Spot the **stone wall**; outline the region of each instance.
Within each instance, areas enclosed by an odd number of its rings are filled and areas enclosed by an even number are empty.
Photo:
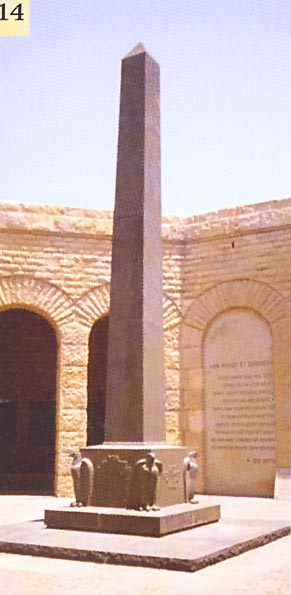
[[[49,321],[55,331],[58,347],[56,390],[56,464],[55,487],[56,494],[61,495],[71,492],[71,483],[68,454],[86,444],[87,436],[87,389],[89,336],[94,323],[109,311],[112,217],[111,213],[78,209],[12,204],[0,204],[0,309],[23,308],[40,314]],[[176,326],[180,319],[181,289],[181,257],[179,244],[176,240],[178,221],[174,218],[167,221],[164,248],[164,275],[165,279],[164,312],[165,333],[167,337],[167,384],[177,408],[179,397],[179,358]],[[181,442],[181,434],[173,421],[174,432],[173,441]],[[169,404],[169,422],[175,417]],[[172,427],[169,431],[172,439]]]
[[[262,317],[268,324],[273,340],[273,373],[277,447],[275,476],[277,493],[285,490],[281,478],[290,475],[291,448],[290,431],[291,336],[290,332],[291,294],[290,260],[291,256],[291,199],[226,210],[184,220],[185,257],[183,264],[183,316],[181,332],[181,401],[184,407],[184,442],[195,446],[202,454],[200,480],[200,488],[207,490],[206,432],[205,389],[205,374],[203,370],[203,353],[206,336],[214,321],[223,313],[239,310],[243,312],[251,311]],[[251,461],[255,461],[252,473],[268,460],[251,453]],[[227,468],[221,471],[223,485],[223,475],[231,471]],[[236,460],[236,474],[242,472]],[[217,354],[217,360],[223,363],[222,354]],[[237,357],[233,354],[233,366]],[[255,343],[256,337],[250,339]]]
[[[203,349],[208,330],[220,314],[238,309],[255,312],[267,322],[273,339],[274,383],[276,414],[276,480],[281,492],[281,478],[287,477],[290,469],[290,376],[291,334],[290,330],[291,288],[290,262],[291,254],[291,200],[287,199],[187,218],[165,217],[163,223],[164,324],[167,402],[167,440],[174,444],[185,444],[201,453],[199,490],[207,490],[205,419],[205,391]],[[55,493],[63,496],[71,491],[68,453],[86,443],[87,421],[87,376],[89,336],[94,323],[109,311],[109,302],[112,214],[108,212],[66,208],[12,204],[0,204],[0,306],[1,310],[13,307],[29,309],[45,317],[55,330],[58,346],[56,403],[57,407],[56,468]]]

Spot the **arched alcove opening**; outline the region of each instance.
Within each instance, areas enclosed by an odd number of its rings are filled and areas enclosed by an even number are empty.
[[[57,345],[55,333],[49,322],[40,315],[25,309],[13,308],[0,312],[0,368],[1,372],[0,395],[0,492],[43,493],[54,493],[55,439],[55,412]]]
[[[210,325],[205,336],[203,346],[204,390],[205,402],[205,441],[206,489],[208,493],[230,495],[272,497],[274,493],[274,486],[276,466],[275,396],[274,385],[273,340],[269,325],[266,320],[253,310],[238,308],[219,314]]]
[[[107,352],[108,332],[109,316],[104,316],[95,322],[91,330],[89,341],[88,379],[88,410],[87,439],[87,445],[101,444],[104,440],[105,408],[106,367],[107,363]]]

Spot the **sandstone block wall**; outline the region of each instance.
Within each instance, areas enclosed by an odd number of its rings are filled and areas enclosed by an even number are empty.
[[[165,217],[163,223],[164,336],[165,342],[167,440],[174,444],[184,444],[201,452],[199,490],[207,490],[205,467],[205,387],[203,365],[203,346],[208,327],[222,313],[234,309],[250,309],[265,319],[270,327],[274,343],[277,451],[277,468],[282,475],[291,468],[290,457],[291,434],[290,430],[291,338],[290,324],[291,302],[291,198],[187,218]],[[42,315],[49,321],[55,332],[58,346],[56,403],[57,407],[55,493],[62,496],[71,492],[68,453],[86,444],[87,420],[87,392],[89,335],[94,323],[109,311],[109,302],[112,214],[107,212],[55,207],[9,204],[0,204],[0,309],[24,308]]]
[[[111,254],[112,213],[76,209],[14,204],[0,204],[0,309],[23,308],[38,313],[48,320],[55,332],[58,346],[56,389],[56,447],[55,490],[58,496],[72,492],[68,454],[86,444],[87,435],[88,363],[89,337],[93,324],[109,311],[109,297]],[[166,233],[164,245],[164,272],[165,282],[164,305],[164,323],[167,346],[167,383],[176,408],[179,398],[179,351],[176,326],[180,319],[181,289],[181,254],[175,236],[178,219],[166,221]],[[177,443],[182,440],[177,422],[177,414],[172,413],[173,406],[169,405],[169,424],[173,415],[173,423],[169,430],[171,438]]]
[[[206,437],[205,418],[205,386],[203,368],[203,349],[206,336],[211,324],[220,314],[236,309],[255,312],[268,323],[273,339],[274,383],[277,449],[276,458],[277,471],[290,469],[290,430],[291,336],[290,332],[291,284],[290,270],[291,248],[291,200],[287,199],[222,211],[184,220],[184,249],[182,294],[183,298],[183,314],[181,326],[181,361],[180,374],[181,402],[184,406],[182,419],[184,423],[183,441],[187,444],[194,444],[202,454],[200,480],[200,488],[207,490],[205,450]]]

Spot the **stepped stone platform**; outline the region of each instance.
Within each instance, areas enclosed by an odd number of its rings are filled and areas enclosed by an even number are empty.
[[[0,526],[0,552],[112,564],[169,569],[187,572],[193,572],[273,541],[290,533],[289,510],[286,514],[286,506],[271,500],[270,501],[235,498],[220,498],[222,506],[222,516],[220,522],[206,525],[156,538],[145,536],[111,534],[87,531],[47,529],[38,511],[34,516],[39,519]],[[199,496],[202,505],[212,504],[213,497]]]
[[[157,537],[183,530],[218,521],[220,517],[220,505],[204,505],[199,504],[181,504],[172,506],[168,506],[158,511],[151,511],[147,512],[117,508],[86,507],[79,509],[67,507],[56,510],[45,510],[45,523],[48,528],[66,529],[88,531],[92,532],[113,533]]]

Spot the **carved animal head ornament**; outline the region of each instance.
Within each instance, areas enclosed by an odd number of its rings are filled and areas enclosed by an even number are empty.
[[[81,453],[79,452],[73,452],[68,455],[71,458],[73,458],[73,462],[76,461],[80,460],[81,462]]]
[[[200,456],[199,452],[195,451],[190,451],[188,454],[189,457],[192,458],[196,458],[200,457]]]

